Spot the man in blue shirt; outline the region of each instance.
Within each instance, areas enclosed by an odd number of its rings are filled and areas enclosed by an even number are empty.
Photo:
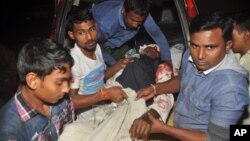
[[[152,117],[157,117],[157,115],[149,114],[151,121],[147,122],[150,126],[143,125],[141,120],[136,120],[133,124],[130,130],[132,138],[146,138],[149,132],[160,132],[174,137],[180,140],[187,140],[192,141],[196,140],[203,141],[222,141],[229,140],[229,129],[230,125],[237,124],[244,110],[249,103],[248,86],[248,72],[241,66],[231,50],[232,44],[232,20],[217,13],[210,13],[212,14],[199,15],[193,19],[189,27],[191,36],[189,49],[184,53],[182,61],[181,72],[179,76],[173,78],[168,81],[150,86],[139,91],[138,98],[143,97],[148,100],[158,94],[167,93],[179,93],[176,103],[174,118],[175,127],[171,127]]]
[[[169,49],[169,45],[164,35],[153,19],[149,12],[149,0],[119,0],[113,1],[115,0],[111,0],[103,2],[98,4],[92,8],[93,15],[98,27],[98,39],[100,44],[105,48],[114,48],[121,47],[125,43],[134,37],[138,32],[142,25],[146,31],[160,48],[161,55],[161,59],[168,62],[171,66],[171,58]],[[111,59],[107,60],[104,55],[104,60],[111,65],[115,64],[115,61]],[[156,50],[149,50],[149,52],[153,52]],[[156,55],[150,57],[158,57],[156,53]]]

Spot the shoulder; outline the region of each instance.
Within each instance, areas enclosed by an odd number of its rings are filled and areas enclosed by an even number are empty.
[[[118,22],[119,18],[118,14],[120,13],[120,10],[122,6],[122,2],[118,1],[106,1],[98,4],[91,9],[93,14],[93,16],[100,29],[103,30],[103,28],[107,29],[113,26]],[[115,15],[117,16],[114,16]],[[111,17],[113,18],[110,18]],[[106,27],[107,26],[109,27]]]
[[[96,50],[98,53],[102,53],[101,50],[101,48],[99,44],[96,45]]]
[[[79,64],[79,61],[80,63],[82,59],[83,61],[82,56],[83,56],[82,53],[79,48],[75,46],[75,47],[70,50],[70,53],[72,57],[74,60],[74,65]]]
[[[3,138],[7,139],[11,139],[10,137],[14,138],[18,136],[17,134],[19,133],[22,128],[22,122],[19,114],[18,113],[15,103],[13,98],[0,110],[0,135],[1,133],[0,141]]]
[[[105,1],[97,4],[91,9],[93,13],[98,12],[102,12],[100,11],[105,10],[105,12],[109,10],[108,9],[112,8],[113,9],[117,7],[118,7],[122,6],[123,2],[120,0],[107,0],[109,1]]]
[[[249,71],[250,71],[250,50],[249,52],[243,55],[240,59],[240,63],[243,67]]]

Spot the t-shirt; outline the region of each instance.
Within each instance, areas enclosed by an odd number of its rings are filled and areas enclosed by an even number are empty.
[[[80,49],[76,44],[71,50],[71,54],[74,60],[74,65],[72,68],[72,78],[70,84],[70,88],[73,89],[79,89],[78,94],[87,95],[95,93],[102,87],[104,86],[104,71],[106,67],[105,63],[104,63],[100,47],[98,44],[96,47],[95,56],[96,54],[96,60],[91,59],[84,55]]]

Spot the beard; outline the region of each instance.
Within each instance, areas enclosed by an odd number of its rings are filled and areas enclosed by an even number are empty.
[[[82,48],[85,50],[89,52],[95,52],[96,48],[96,47],[92,48]]]
[[[97,41],[90,41],[86,43],[85,44],[85,45],[81,47],[83,50],[90,52],[94,52],[96,49]]]

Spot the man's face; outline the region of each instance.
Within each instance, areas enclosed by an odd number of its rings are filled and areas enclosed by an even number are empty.
[[[68,33],[71,39],[75,40],[75,41],[80,48],[85,50],[88,51],[95,51],[97,42],[97,28],[94,22],[95,21],[87,21],[78,24],[74,24],[73,27],[73,31],[69,31]]]
[[[234,52],[239,53],[245,54],[244,53],[244,47],[245,43],[244,38],[244,34],[245,32],[240,30],[235,24],[234,27],[232,34],[232,41],[233,45],[232,47]]]
[[[124,20],[125,23],[127,27],[133,30],[136,30],[143,22],[145,18],[145,16],[141,16],[141,15],[134,13],[136,12],[131,11],[129,12],[125,12],[125,10],[123,7],[122,13]]]
[[[205,71],[215,66],[219,63],[220,63],[231,46],[231,41],[228,41],[226,44],[223,38],[222,30],[220,28],[216,28],[212,30],[210,30],[202,31],[194,33],[191,36],[190,45],[189,47],[191,56],[196,66],[199,71]]]
[[[61,99],[64,97],[65,93],[68,93],[69,91],[69,82],[71,75],[71,70],[69,64],[64,64],[65,69],[66,67],[66,72],[56,69],[50,74],[45,76],[44,79],[39,78],[38,83],[36,90],[35,97],[39,100],[48,103],[52,104],[56,103]]]

